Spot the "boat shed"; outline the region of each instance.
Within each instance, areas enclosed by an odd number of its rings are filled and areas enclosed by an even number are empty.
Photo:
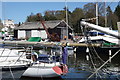
[[[20,26],[15,28],[14,31],[14,38],[21,39],[27,39],[31,37],[42,37],[40,38],[44,39],[48,38],[47,34],[44,28],[40,22],[26,22],[20,25]],[[47,29],[50,34],[57,33],[59,35],[60,39],[64,39],[64,36],[67,36],[66,28],[67,29],[66,27],[68,26],[68,36],[70,32],[71,34],[73,29],[63,20],[54,20],[52,21],[45,21],[44,25],[45,25]]]

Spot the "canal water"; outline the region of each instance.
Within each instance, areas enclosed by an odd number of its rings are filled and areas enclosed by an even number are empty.
[[[65,75],[60,76],[62,77],[53,78],[49,79],[51,78],[47,79],[48,78],[43,78],[39,77],[41,78],[25,77],[21,77],[21,76],[24,71],[24,70],[9,72],[11,71],[2,71],[2,80],[87,80],[90,75],[96,71],[95,67],[93,66],[101,67],[99,66],[103,64],[103,62],[102,62],[98,59],[94,59],[97,60],[92,62],[94,62],[94,66],[92,63],[90,59],[86,59],[86,55],[88,54],[84,53],[78,53],[75,55],[76,54],[71,54],[68,58],[67,64],[69,69],[69,72]],[[101,69],[103,70],[98,71],[100,72],[96,74],[91,78],[89,79],[91,80],[120,80],[120,67],[119,67],[120,65],[116,63],[117,64],[113,64],[114,62],[113,61],[109,62],[104,68]],[[102,54],[102,58],[103,57],[105,58],[104,54]],[[119,61],[117,62],[120,62],[120,59],[118,59]],[[108,58],[108,56],[105,57]]]

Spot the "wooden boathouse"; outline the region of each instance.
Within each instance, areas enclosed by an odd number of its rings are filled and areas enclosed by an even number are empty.
[[[26,22],[20,25],[20,26],[15,28],[14,31],[14,37],[18,39],[27,39],[31,37],[40,37],[44,39],[48,38],[47,34],[44,28],[40,22]],[[66,30],[67,25],[68,27],[68,36],[70,32],[71,34],[73,29],[63,20],[54,20],[52,21],[45,21],[46,28],[47,28],[49,33],[52,34],[53,33],[57,33],[62,41],[64,39],[64,35],[65,37],[67,35]]]

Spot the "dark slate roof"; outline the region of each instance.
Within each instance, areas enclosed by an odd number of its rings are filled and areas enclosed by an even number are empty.
[[[39,22],[27,22],[23,24],[21,24],[21,26],[15,28],[15,30],[20,30],[33,29],[44,29],[41,23]],[[52,29],[59,25],[61,22],[65,23],[64,26],[66,25],[66,22],[63,20],[55,20],[51,21],[45,21],[46,28],[51,28]],[[70,29],[73,29],[70,27],[69,25]]]

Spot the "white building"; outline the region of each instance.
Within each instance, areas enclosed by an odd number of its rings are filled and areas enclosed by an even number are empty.
[[[13,28],[11,29],[15,28],[14,21],[9,19],[8,20],[4,20],[3,23],[4,26],[9,28]]]

